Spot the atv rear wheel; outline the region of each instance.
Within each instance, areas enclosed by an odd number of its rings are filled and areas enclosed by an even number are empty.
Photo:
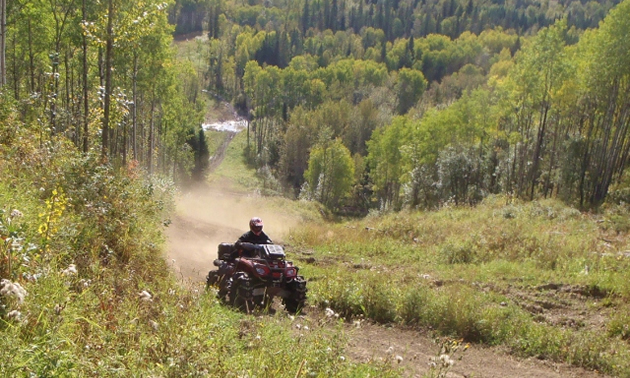
[[[296,313],[301,312],[305,305],[307,288],[306,287],[306,282],[302,276],[298,276],[295,280],[288,285],[288,289],[291,293],[289,297],[283,299],[283,303],[286,310],[290,313]]]
[[[236,308],[247,313],[251,313],[254,310],[253,291],[249,277],[245,273],[241,273],[234,276],[231,280],[232,281],[230,286],[228,295],[230,303]]]

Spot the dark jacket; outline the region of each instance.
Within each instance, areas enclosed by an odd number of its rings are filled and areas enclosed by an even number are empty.
[[[273,244],[269,237],[263,232],[258,235],[254,234],[252,231],[248,231],[239,237],[235,244],[235,248],[230,255],[230,259],[234,259],[241,256],[252,257],[257,253],[256,250],[252,250],[248,248],[243,249],[239,243],[265,244]]]
[[[251,230],[247,232],[240,236],[236,243],[238,247],[238,242],[246,242],[256,244],[274,244],[271,240],[265,233],[261,231],[262,232],[258,235],[254,234]]]

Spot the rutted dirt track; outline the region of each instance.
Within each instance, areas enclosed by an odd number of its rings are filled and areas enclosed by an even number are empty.
[[[208,270],[213,269],[212,262],[216,257],[216,247],[221,242],[233,242],[247,229],[248,221],[252,216],[261,216],[265,223],[265,230],[276,242],[280,242],[288,230],[296,225],[298,220],[278,210],[267,209],[263,198],[234,193],[217,184],[200,186],[183,195],[178,205],[178,212],[167,232],[169,242],[168,259],[172,262],[174,270],[180,274],[181,278],[197,287],[202,287]],[[358,362],[387,359],[395,363],[393,356],[399,355],[403,358],[401,364],[406,376],[418,377],[427,372],[429,359],[435,356],[439,348],[426,333],[419,330],[391,327],[362,322],[358,328],[355,324],[347,324],[346,333],[348,340],[347,357]],[[508,355],[498,348],[487,348],[480,346],[471,346],[450,370],[447,377],[573,377],[587,378],[603,376],[593,372],[535,359],[519,360]],[[324,315],[316,309],[307,309],[304,321],[317,325]],[[222,151],[218,151],[214,160],[213,169],[222,161]],[[225,149],[232,137],[228,136],[221,150]]]

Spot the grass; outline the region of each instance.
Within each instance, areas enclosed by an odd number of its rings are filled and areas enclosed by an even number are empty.
[[[400,376],[394,367],[386,363],[355,363],[344,359],[346,342],[340,323],[322,323],[302,317],[289,317],[283,311],[260,318],[240,313],[218,303],[213,293],[197,286],[187,287],[175,279],[163,258],[163,222],[173,210],[175,188],[165,179],[144,177],[141,172],[117,172],[98,163],[98,156],[80,154],[62,138],[50,140],[42,150],[29,127],[0,122],[0,136],[17,134],[0,145],[0,275],[3,279],[0,297],[0,375],[13,377],[52,376],[58,377],[181,376],[239,377],[250,376],[268,377],[325,376],[361,377],[369,376],[390,377]],[[227,161],[235,161],[237,153],[231,152]],[[273,198],[278,207],[288,202]],[[293,211],[303,211],[298,204]],[[5,133],[10,126],[12,134]]]
[[[447,208],[434,212],[408,212],[381,215],[335,225],[319,223],[294,231],[290,238],[296,252],[306,252],[301,258],[302,272],[312,279],[309,292],[311,303],[324,307],[329,306],[346,317],[365,316],[378,322],[407,324],[432,329],[440,334],[493,345],[505,345],[518,355],[551,359],[622,376],[630,374],[630,347],[627,342],[627,301],[630,296],[629,277],[630,259],[621,252],[628,248],[628,237],[610,222],[608,215],[583,214],[552,200],[505,204],[505,198],[490,198],[477,208]],[[604,326],[593,319],[606,318]]]
[[[203,78],[203,73],[207,71],[207,58],[209,54],[207,42],[207,38],[200,37],[198,38],[191,38],[187,40],[177,41],[173,41],[173,47],[176,51],[179,60],[191,62],[198,73],[199,77]]]

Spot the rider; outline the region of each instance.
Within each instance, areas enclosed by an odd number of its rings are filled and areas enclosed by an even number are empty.
[[[248,255],[250,256],[256,253],[249,248],[243,248],[243,243],[260,244],[273,244],[272,240],[262,231],[263,227],[263,223],[261,218],[257,217],[253,217],[249,222],[250,231],[247,232],[240,236],[234,245],[236,249],[231,253],[231,258],[235,258],[239,256]]]
[[[238,247],[240,243],[245,242],[256,244],[271,244],[273,243],[269,237],[262,231],[263,227],[263,222],[261,218],[257,217],[253,217],[249,222],[249,226],[250,230],[239,237],[239,238],[235,244]]]

